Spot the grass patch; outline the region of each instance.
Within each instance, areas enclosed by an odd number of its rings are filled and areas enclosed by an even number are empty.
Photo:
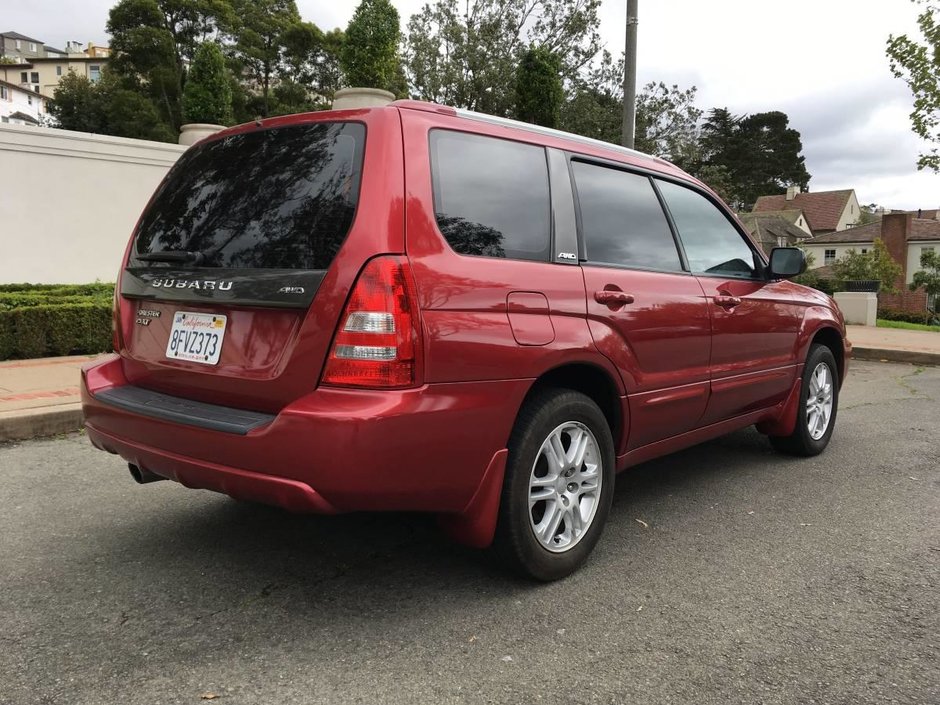
[[[913,323],[880,319],[877,319],[877,327],[935,332],[940,332],[940,326],[936,326]]]

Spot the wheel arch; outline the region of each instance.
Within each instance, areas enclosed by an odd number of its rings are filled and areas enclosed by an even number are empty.
[[[520,411],[533,395],[546,388],[560,388],[581,392],[593,400],[602,411],[610,429],[615,449],[619,448],[625,434],[625,415],[626,411],[622,402],[623,395],[622,386],[617,383],[617,378],[602,366],[589,361],[577,361],[562,364],[546,371],[536,378],[524,398],[520,407]]]
[[[829,348],[836,362],[840,388],[845,375],[845,359],[843,338],[835,328],[830,326],[821,326],[814,334],[810,342],[809,348],[816,344],[822,345]]]

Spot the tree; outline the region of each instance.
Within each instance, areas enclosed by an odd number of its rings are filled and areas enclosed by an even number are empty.
[[[701,128],[700,151],[698,156],[685,166],[695,175],[702,175],[705,167],[723,167],[729,178],[731,191],[727,194],[729,205],[738,210],[749,210],[760,195],[782,192],[789,184],[798,184],[805,191],[811,177],[806,169],[799,132],[789,127],[788,117],[783,112],[775,111],[744,116],[734,116],[725,108],[714,108]]]
[[[891,70],[895,76],[906,82],[914,96],[914,108],[910,115],[912,131],[928,143],[940,144],[940,4],[932,0],[913,0],[922,10],[917,19],[919,29],[924,38],[923,43],[911,39],[905,35],[890,36],[887,43],[887,53]],[[929,169],[940,173],[940,150],[933,146],[920,155],[917,163],[918,169]]]
[[[663,83],[650,82],[637,97],[636,108],[636,146],[638,150],[668,159],[681,167],[686,167],[698,159],[699,124],[703,111],[695,105],[696,86],[683,90],[674,84],[670,87]]]
[[[881,282],[881,289],[887,293],[897,293],[896,281],[903,273],[902,267],[892,258],[881,238],[875,240],[872,250],[863,254],[858,252],[854,249],[849,249],[844,256],[833,262],[833,271],[837,278],[844,281],[849,280],[875,280]]]
[[[98,82],[94,83],[70,71],[62,79],[56,89],[49,111],[61,129],[168,142],[175,142],[175,133],[171,132],[161,119],[152,103],[147,97],[135,91],[123,87],[119,79],[106,68]]]
[[[112,57],[109,64],[113,74],[125,88],[147,97],[157,109],[161,119],[171,130],[178,131],[182,118],[181,101],[185,79],[185,67],[193,61],[197,44],[218,31],[219,27],[231,21],[231,8],[227,0],[121,0],[110,11],[107,26],[111,39]]]
[[[596,64],[585,68],[579,75],[569,81],[569,88],[566,100],[561,109],[560,120],[561,129],[577,134],[613,143],[619,145],[622,128],[622,85],[623,59],[615,63],[610,53],[605,50]]]
[[[350,86],[375,88],[387,90],[393,87],[399,71],[399,61],[397,49],[400,35],[399,14],[388,0],[362,0],[356,9],[346,29],[346,40],[341,53],[341,65]]]
[[[185,86],[183,98],[183,110],[185,122],[191,123],[230,124],[232,120],[232,93],[225,64],[225,60],[221,50],[214,41],[206,41],[197,50]]]
[[[935,300],[940,300],[940,253],[933,250],[927,250],[922,252],[920,260],[921,270],[914,273],[912,282],[909,286],[910,290],[913,291],[922,286],[928,294],[933,296]]]
[[[600,47],[598,15],[600,0],[465,0],[458,5],[458,0],[435,0],[410,18],[403,54],[406,75],[413,94],[418,98],[501,116],[509,116],[513,113],[515,76],[519,60],[529,46],[540,46],[560,57],[562,81],[572,81],[597,54]]]
[[[288,39],[295,36],[289,33],[302,21],[294,0],[233,0],[234,19],[226,30],[235,43],[229,48],[236,65],[261,90],[261,99],[258,106],[263,117],[271,114],[271,90],[278,77],[285,70]]]
[[[564,99],[564,93],[559,73],[561,69],[561,61],[556,55],[542,47],[532,47],[525,53],[517,71],[516,86],[516,117],[521,120],[551,128],[558,127],[561,105]]]
[[[698,161],[699,124],[702,112],[695,104],[696,88],[680,89],[677,85],[669,86],[661,82],[652,82],[645,85],[637,96],[636,127],[636,149],[670,160],[685,168]],[[562,108],[561,123],[563,129],[576,133],[619,144],[622,130],[622,93],[623,58],[615,62],[606,50],[597,63],[571,82],[570,97]]]

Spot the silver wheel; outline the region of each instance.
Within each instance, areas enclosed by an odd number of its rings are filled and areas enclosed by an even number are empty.
[[[567,551],[577,544],[590,528],[597,510],[603,479],[603,461],[596,438],[589,428],[582,423],[570,421],[557,426],[542,443],[530,472],[529,489],[529,518],[531,529],[541,546],[554,553]]]
[[[808,432],[813,440],[819,440],[827,431],[832,414],[833,404],[833,378],[830,368],[825,362],[821,362],[814,369],[809,381],[808,397],[806,401],[806,421]]]

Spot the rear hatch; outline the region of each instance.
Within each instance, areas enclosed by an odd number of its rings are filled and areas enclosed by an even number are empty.
[[[125,373],[133,384],[189,399],[272,412],[315,388],[342,304],[359,269],[372,253],[400,247],[402,233],[386,217],[384,229],[378,235],[361,205],[366,193],[380,212],[384,207],[385,179],[365,177],[367,126],[371,143],[390,133],[400,155],[400,129],[382,129],[399,118],[395,109],[274,119],[250,128],[237,128],[187,150],[157,190],[136,227],[120,279],[119,334]],[[368,235],[353,247],[360,221]]]

